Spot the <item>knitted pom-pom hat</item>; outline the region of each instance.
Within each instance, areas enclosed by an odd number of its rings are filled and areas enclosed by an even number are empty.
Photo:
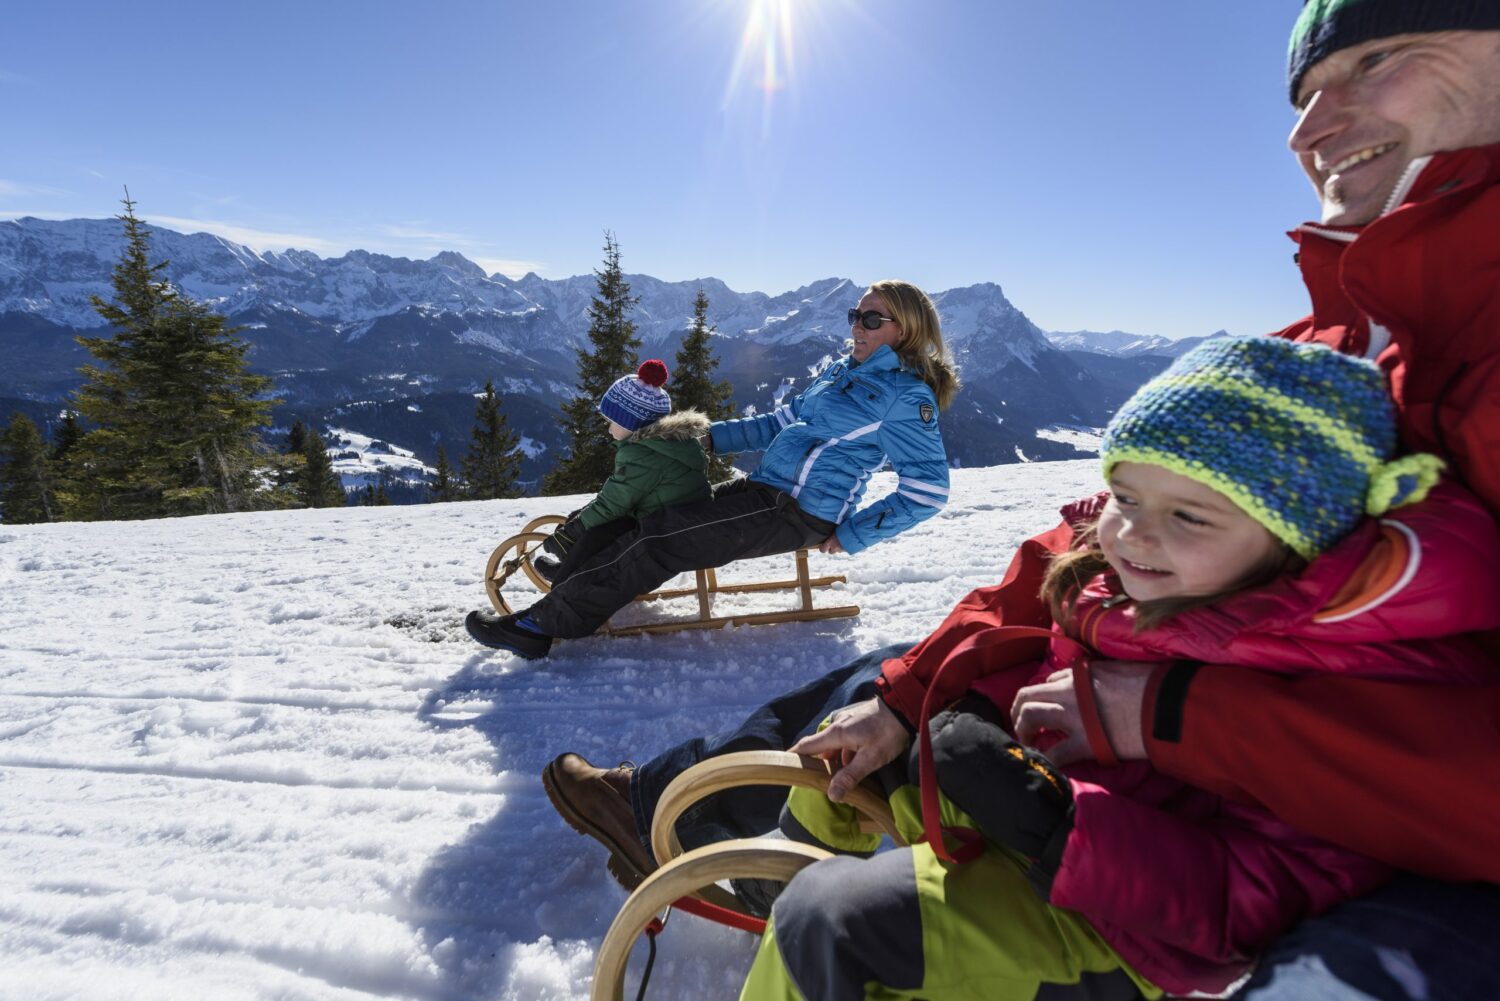
[[[669,414],[672,408],[670,397],[662,387],[668,380],[668,369],[660,359],[649,359],[641,364],[635,376],[622,376],[608,388],[599,401],[598,410],[605,417],[629,431],[633,432]]]
[[[1399,34],[1432,32],[1448,30],[1500,30],[1500,4],[1493,0],[1306,0],[1290,40],[1288,58],[1288,81],[1291,100],[1296,103],[1302,78],[1308,69],[1327,56],[1350,46]]]
[[[1339,541],[1367,514],[1375,515],[1426,496],[1444,463],[1433,455],[1418,454],[1390,461],[1397,446],[1395,412],[1381,371],[1371,362],[1341,354],[1323,345],[1295,343],[1274,337],[1229,337],[1210,340],[1183,355],[1165,372],[1145,385],[1119,410],[1106,429],[1101,447],[1105,477],[1120,461],[1159,465],[1220,492],[1300,555],[1310,559]]]

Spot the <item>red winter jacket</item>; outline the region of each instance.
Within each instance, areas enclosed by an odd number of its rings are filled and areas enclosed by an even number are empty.
[[[1385,865],[1300,832],[1255,806],[1241,805],[1159,773],[1143,762],[1109,769],[1088,764],[1069,767],[1076,801],[1075,825],[1053,886],[1051,903],[1081,912],[1139,973],[1172,993],[1223,989],[1244,972],[1252,956],[1293,922],[1376,887],[1389,874]],[[1086,591],[1077,616],[1077,638],[1106,659],[1204,661],[1261,666],[1292,674],[1313,672],[1471,683],[1492,677],[1490,662],[1473,638],[1453,635],[1500,626],[1500,581],[1488,572],[1500,561],[1500,534],[1484,509],[1463,491],[1445,485],[1425,503],[1400,510],[1381,522],[1368,521],[1301,574],[1178,616],[1154,629],[1135,635],[1131,604],[1108,606],[1114,586],[1103,577]],[[1031,568],[1072,531],[1063,526],[1044,545],[1034,540],[1022,549],[1002,585],[971,594],[935,635],[903,658],[886,663],[881,688],[886,701],[899,710],[944,660],[954,638],[999,622],[1037,624],[1038,603]],[[1019,685],[1045,676],[1069,657],[1062,649],[1039,669],[1012,656],[973,686],[1005,707]],[[1096,517],[1103,495],[1065,509],[1065,526],[1076,526]],[[1255,728],[1267,743],[1278,743],[1277,720],[1264,719]]]
[[[1206,667],[1183,685],[1180,674],[1158,671],[1146,696],[1142,726],[1152,764],[1188,782],[1265,805],[1290,823],[1400,867],[1447,879],[1499,881],[1500,790],[1478,777],[1500,774],[1500,684],[1479,688],[1403,685],[1319,675],[1291,679],[1222,667]],[[1294,234],[1314,313],[1281,335],[1327,343],[1344,352],[1373,355],[1390,375],[1406,446],[1445,455],[1452,470],[1500,516],[1500,145],[1444,153],[1417,164],[1396,209],[1359,230],[1342,231],[1309,223]],[[1234,724],[1235,719],[1276,719],[1281,740],[1266,741],[1258,726]]]
[[[1299,243],[1298,259],[1312,302],[1313,314],[1279,334],[1289,339],[1325,342],[1343,352],[1374,357],[1389,376],[1399,415],[1403,441],[1409,450],[1433,452],[1448,459],[1460,478],[1495,512],[1500,512],[1500,144],[1441,154],[1414,162],[1396,199],[1399,207],[1360,229],[1343,229],[1308,223],[1290,236]]]

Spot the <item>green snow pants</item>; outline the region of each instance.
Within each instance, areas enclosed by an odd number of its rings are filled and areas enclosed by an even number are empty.
[[[1043,903],[1024,877],[1025,859],[993,847],[971,863],[956,866],[940,862],[926,844],[861,858],[841,856],[818,862],[799,873],[775,902],[771,921],[741,993],[741,1001],[854,1001],[910,998],[926,1001],[1018,1001],[1051,996],[1160,997],[1162,992],[1136,975],[1081,915]],[[864,852],[875,848],[879,837],[858,832],[852,811],[817,792],[796,789],[789,796],[788,809],[799,825],[833,849]],[[892,794],[891,803],[899,829],[910,842],[922,835],[918,788],[906,784]],[[944,798],[942,805],[944,824],[973,824]],[[1082,992],[1047,985],[1079,984],[1081,979],[1094,982]]]

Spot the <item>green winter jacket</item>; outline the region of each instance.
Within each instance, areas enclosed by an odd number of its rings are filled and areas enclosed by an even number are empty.
[[[709,430],[709,420],[697,410],[687,410],[658,419],[618,442],[613,472],[593,500],[577,516],[586,530],[607,522],[625,517],[637,518],[664,507],[707,500],[711,492],[707,477],[707,458],[697,438]]]

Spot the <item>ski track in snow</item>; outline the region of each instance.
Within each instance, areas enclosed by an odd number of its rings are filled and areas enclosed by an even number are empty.
[[[144,522],[0,527],[0,999],[523,999],[586,999],[594,952],[625,895],[605,873],[603,848],[568,829],[548,804],[537,776],[564,749],[603,763],[645,759],[677,741],[736,723],[749,708],[875,647],[922,638],[971,588],[996,582],[1019,541],[1054,524],[1058,505],[1098,488],[1097,460],[954,470],[952,501],[937,517],[856,557],[813,556],[814,573],[847,573],[849,583],[819,593],[819,604],[860,604],[858,619],[560,643],[549,660],[531,663],[471,643],[460,620],[484,601],[481,577],[489,549],[537,515],[576,508],[582,497],[247,514]],[[756,942],[748,935],[680,915],[660,940],[651,998],[734,998]],[[736,564],[724,579],[784,579],[792,573],[790,556]],[[788,593],[722,597],[715,611],[788,608]],[[874,478],[869,498],[894,488],[889,472]],[[631,996],[646,950],[632,957]]]

